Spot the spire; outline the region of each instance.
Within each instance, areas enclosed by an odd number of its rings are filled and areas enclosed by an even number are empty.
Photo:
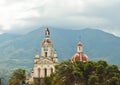
[[[48,38],[49,38],[50,34],[50,30],[49,32],[48,26],[45,31],[45,37]]]
[[[77,46],[77,51],[78,53],[83,52],[83,50],[82,43],[80,41]]]
[[[77,45],[77,52],[79,53],[83,52],[83,49],[81,39],[82,38],[80,34],[79,39],[80,39]]]
[[[82,46],[82,44],[79,40],[78,46]]]
[[[79,39],[78,46],[82,46],[82,41],[81,43],[82,39],[82,37],[83,36],[79,35]]]

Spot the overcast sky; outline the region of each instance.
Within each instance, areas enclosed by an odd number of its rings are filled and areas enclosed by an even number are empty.
[[[48,27],[50,26],[58,28],[74,29],[89,28],[94,28],[103,30],[114,34],[120,36],[120,0],[0,0],[0,33],[7,32],[21,33],[25,33],[27,32],[43,26]]]

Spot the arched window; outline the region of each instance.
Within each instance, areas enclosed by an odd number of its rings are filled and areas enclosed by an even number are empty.
[[[53,73],[53,68],[51,68],[51,73]]]
[[[47,69],[45,67],[44,72],[44,76],[47,76]]]
[[[45,52],[45,57],[47,57],[47,52]]]
[[[38,76],[40,79],[40,68],[38,68]]]

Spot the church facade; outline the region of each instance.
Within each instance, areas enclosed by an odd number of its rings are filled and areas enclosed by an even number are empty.
[[[54,48],[53,44],[50,38],[50,32],[48,28],[45,30],[45,37],[41,45],[41,53],[37,52],[36,52],[34,60],[34,65],[33,70],[31,76],[30,80],[29,78],[29,83],[32,83],[36,81],[40,81],[40,83],[42,79],[47,76],[50,76],[51,73],[55,72],[55,66],[58,62],[58,57],[57,53]]]

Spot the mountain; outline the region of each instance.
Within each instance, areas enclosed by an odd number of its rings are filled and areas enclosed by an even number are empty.
[[[0,43],[14,39],[20,37],[21,35],[16,34],[4,33],[5,34],[1,34],[0,37]]]
[[[76,47],[79,40],[81,40],[83,44],[84,49],[84,53],[86,53],[89,57],[90,60],[105,60],[109,62],[111,64],[116,64],[120,66],[120,61],[119,63],[120,57],[120,38],[108,33],[104,32],[100,30],[92,29],[73,30],[66,29],[62,29],[50,28],[51,35],[51,39],[54,44],[54,46],[57,51],[59,59],[59,61],[67,60],[71,58],[76,51]],[[33,65],[34,56],[37,49],[40,53],[40,47],[42,42],[44,38],[44,28],[40,28],[36,30],[35,30],[24,35],[19,36],[13,35],[11,38],[10,36],[6,34],[6,36],[1,35],[0,38],[0,68],[1,66],[0,70],[6,69],[10,71],[15,69],[16,68],[21,68],[32,69]],[[6,39],[4,38],[7,37]],[[80,37],[81,35],[81,39]]]

